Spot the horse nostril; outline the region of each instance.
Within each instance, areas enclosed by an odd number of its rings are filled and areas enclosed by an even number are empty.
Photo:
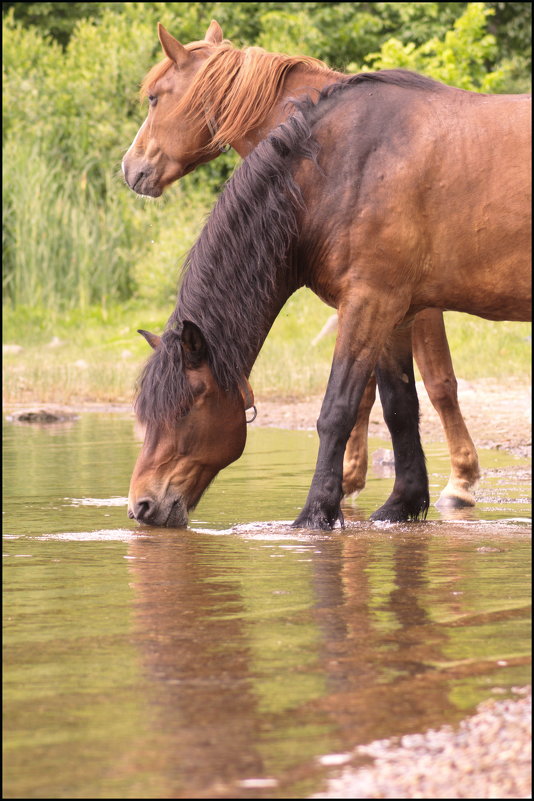
[[[139,171],[136,176],[133,177],[136,179],[129,183],[130,187],[135,191],[137,191],[136,188],[141,183],[144,178],[146,174],[147,173],[143,171]]]
[[[145,498],[138,501],[134,506],[134,515],[136,519],[140,522],[144,522],[150,515],[152,510],[153,504],[152,499]]]

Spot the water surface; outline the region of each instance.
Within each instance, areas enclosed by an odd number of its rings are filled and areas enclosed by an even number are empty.
[[[4,439],[4,796],[15,798],[206,798],[306,797],[322,788],[324,756],[346,752],[357,744],[459,721],[483,700],[529,681],[530,503],[527,462],[499,452],[481,452],[483,475],[478,508],[445,518],[432,507],[428,522],[405,525],[370,524],[366,518],[386,498],[393,481],[370,470],[368,487],[356,501],[344,506],[347,529],[327,533],[294,531],[283,521],[292,521],[305,501],[318,445],[314,433],[252,428],[244,457],[221,474],[194,513],[188,530],[144,529],[126,518],[126,493],[138,446],[130,418],[85,414],[73,424],[39,427],[7,424]],[[444,446],[426,446],[433,501],[447,481],[448,462]],[[371,451],[388,444],[372,440]]]

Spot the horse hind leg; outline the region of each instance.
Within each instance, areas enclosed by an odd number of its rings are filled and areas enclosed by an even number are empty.
[[[376,379],[373,373],[367,384],[358,409],[357,419],[347,442],[343,462],[343,494],[347,496],[351,495],[355,496],[365,487],[368,462],[368,438],[369,416],[376,397]]]
[[[460,410],[457,394],[457,383],[447,340],[442,311],[435,309],[427,309],[417,315],[414,320],[412,336],[414,355],[430,399],[441,420],[447,440],[451,463],[451,473],[447,484],[436,503],[438,507],[458,508],[475,506],[473,491],[476,487],[480,476],[480,471],[477,453]]]
[[[400,522],[425,518],[429,504],[429,491],[425,460],[419,433],[419,406],[415,384],[413,364],[411,327],[406,327],[393,332],[377,363],[376,374],[385,421],[390,432],[393,446],[395,462],[395,482],[391,493],[386,503],[371,515],[371,520],[378,521]]]

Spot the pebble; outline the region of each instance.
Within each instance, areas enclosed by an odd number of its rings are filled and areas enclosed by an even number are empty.
[[[59,411],[43,409],[37,410],[24,410],[7,415],[6,419],[11,422],[16,422],[45,424],[68,421],[77,419],[77,415],[73,413],[65,411]]]
[[[497,701],[492,699],[480,705],[475,715],[462,721],[458,727],[444,726],[437,730],[429,730],[422,734],[412,734],[390,740],[382,740],[358,747],[353,754],[354,758],[371,757],[375,761],[371,766],[358,769],[346,767],[340,775],[329,780],[326,791],[311,798],[365,798],[531,798],[531,688],[514,688],[514,692],[525,697]]]
[[[62,346],[65,344],[59,337],[55,336],[54,336],[46,346],[46,347],[51,348],[57,348]]]
[[[371,461],[374,473],[379,477],[386,478],[395,477],[395,469],[394,454],[391,449],[379,448],[374,451],[371,458]]]

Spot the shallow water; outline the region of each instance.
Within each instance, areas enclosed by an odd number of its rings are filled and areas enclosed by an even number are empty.
[[[445,518],[432,507],[428,522],[396,526],[366,522],[370,512],[385,500],[393,481],[370,468],[368,486],[359,498],[344,507],[347,529],[328,533],[294,531],[288,527],[305,500],[318,447],[314,433],[251,428],[245,456],[221,474],[194,513],[189,530],[143,529],[126,518],[126,493],[138,446],[131,421],[120,416],[84,415],[73,424],[42,427],[6,424],[4,440],[4,722],[4,797],[40,798],[305,797],[321,789],[327,758],[362,743],[459,721],[480,701],[530,681],[530,487],[526,461],[498,452],[481,452],[483,475],[477,508]],[[433,501],[447,481],[448,461],[444,446],[426,446]],[[373,439],[370,451],[388,444]]]

